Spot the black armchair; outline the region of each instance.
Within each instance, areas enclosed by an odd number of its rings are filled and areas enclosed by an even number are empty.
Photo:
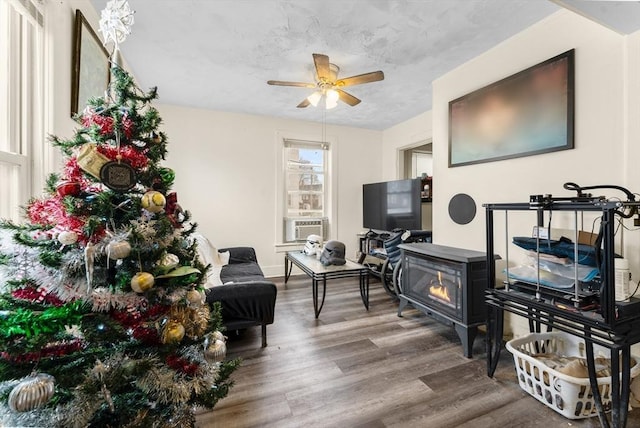
[[[230,255],[229,264],[223,267],[220,276],[224,285],[212,287],[206,291],[206,301],[210,304],[217,302],[222,303],[222,318],[227,330],[236,330],[259,325],[262,329],[262,348],[267,346],[266,326],[273,323],[277,288],[273,282],[266,280],[258,264],[254,249],[250,247],[234,247],[218,250],[222,252],[229,251]]]

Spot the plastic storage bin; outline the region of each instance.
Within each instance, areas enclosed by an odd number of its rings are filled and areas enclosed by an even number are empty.
[[[550,355],[554,354],[567,357],[581,357],[586,359],[585,344],[581,338],[563,332],[552,332],[548,333],[533,333],[507,342],[506,347],[513,355],[519,384],[521,388],[541,402],[566,417],[572,419],[579,419],[598,415],[588,378],[579,378],[566,375],[551,368],[533,356]],[[598,383],[602,401],[604,408],[608,410],[611,406],[611,377],[598,377]],[[600,356],[610,358],[610,349],[594,344],[594,354],[596,358]],[[637,376],[640,371],[638,357],[632,356],[632,366],[634,359],[636,364],[631,368],[631,379]]]

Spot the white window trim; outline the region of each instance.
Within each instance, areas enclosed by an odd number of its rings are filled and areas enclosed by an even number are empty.
[[[47,137],[50,121],[46,113],[51,111],[48,104],[51,99],[49,95],[51,73],[47,72],[51,66],[49,47],[51,43],[47,30],[47,10],[48,3],[44,0],[6,0],[0,5],[7,13],[10,7],[20,14],[23,20],[36,28],[35,38],[36,48],[35,55],[28,57],[29,62],[19,76],[15,72],[9,75],[6,84],[14,88],[23,86],[19,82],[34,81],[34,86],[28,88],[32,93],[22,92],[23,99],[28,99],[32,101],[20,105],[19,110],[9,103],[9,111],[2,112],[4,122],[9,125],[9,129],[1,126],[2,138],[20,139],[19,154],[8,151],[0,151],[0,163],[18,168],[18,188],[2,188],[5,198],[13,209],[10,217],[18,221],[21,213],[18,206],[25,204],[31,197],[41,194],[46,182],[46,176],[52,169],[53,149],[47,141]],[[5,63],[6,71],[21,60],[16,51],[8,50],[6,45],[4,51],[14,56]],[[7,33],[2,35],[3,42],[17,35],[9,35],[10,28],[6,28]],[[39,120],[29,122],[21,118],[39,118]],[[0,91],[7,100],[6,88],[1,88]],[[16,131],[20,135],[13,135]]]
[[[318,142],[322,140],[317,134],[309,134],[287,131],[277,131],[275,139],[276,151],[276,172],[275,176],[276,200],[275,212],[276,223],[274,240],[276,249],[276,252],[284,252],[302,248],[301,243],[288,243],[284,242],[285,194],[284,189],[285,176],[284,173],[284,140],[294,140]],[[327,170],[327,175],[325,178],[325,188],[327,193],[326,204],[327,202],[326,212],[328,220],[328,239],[336,239],[338,227],[337,210],[337,202],[338,190],[336,184],[338,181],[338,165],[337,161],[338,143],[338,137],[327,135],[324,141],[329,144],[329,152]]]

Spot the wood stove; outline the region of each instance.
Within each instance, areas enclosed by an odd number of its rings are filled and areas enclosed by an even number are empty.
[[[484,295],[487,287],[486,253],[426,243],[415,244],[403,244],[398,247],[402,250],[401,262],[402,270],[400,285],[400,303],[397,316],[401,316],[402,311],[409,303],[426,314],[446,324],[453,325],[462,343],[464,356],[472,358],[472,349],[478,326],[485,324],[487,314]]]

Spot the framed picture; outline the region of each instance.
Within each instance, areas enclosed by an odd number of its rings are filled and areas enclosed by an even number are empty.
[[[110,78],[109,54],[92,28],[80,10],[76,10],[74,33],[71,108],[72,117],[85,108],[90,98],[103,96],[108,86]]]
[[[570,50],[548,60],[457,99],[449,102],[449,167],[501,160],[569,149],[574,148],[574,50]]]

